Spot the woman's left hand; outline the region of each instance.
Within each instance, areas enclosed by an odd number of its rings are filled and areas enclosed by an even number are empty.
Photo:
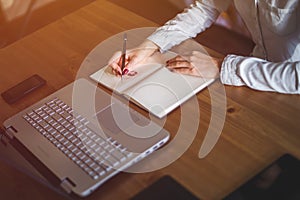
[[[193,51],[191,55],[187,56],[177,56],[167,61],[167,68],[172,71],[178,73],[190,75],[197,76],[205,78],[215,78],[219,77],[219,73],[223,59],[224,58],[218,58],[212,57],[208,55],[198,51]]]

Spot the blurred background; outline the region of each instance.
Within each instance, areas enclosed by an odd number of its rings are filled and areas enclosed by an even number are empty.
[[[56,20],[70,13],[75,10],[79,9],[83,6],[96,0],[0,0],[0,48],[7,46],[27,35]],[[206,32],[200,35],[197,39],[201,43],[222,53],[234,53],[238,51],[243,54],[248,54],[251,49],[251,40],[247,40],[250,36],[243,22],[233,6],[231,6],[226,12],[222,13],[213,27],[212,27]],[[161,25],[173,17],[191,4],[194,0],[152,0],[148,1],[142,0],[102,0],[105,1],[109,1],[134,12]],[[235,49],[235,43],[239,43],[245,42],[245,46],[250,46],[250,48],[242,49]],[[220,36],[220,30],[224,36],[234,39],[234,43],[231,43],[230,39],[223,40]],[[229,45],[231,49],[226,49]]]

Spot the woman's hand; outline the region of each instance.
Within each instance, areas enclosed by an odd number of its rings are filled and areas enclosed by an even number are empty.
[[[128,50],[126,53],[125,63],[125,67],[122,72],[121,67],[122,59],[121,52],[116,52],[109,61],[108,64],[112,69],[113,73],[118,76],[126,74],[130,71],[132,71],[136,66],[136,65],[141,63],[145,60],[151,56],[159,49],[158,46],[151,41],[150,40],[146,40],[140,45],[134,49]]]
[[[177,56],[174,58],[167,61],[167,68],[171,71],[189,75],[198,76],[205,78],[215,78],[219,77],[219,71],[221,67],[222,61],[223,63],[223,58],[215,58],[201,52],[197,51],[193,51],[191,55],[187,56]]]

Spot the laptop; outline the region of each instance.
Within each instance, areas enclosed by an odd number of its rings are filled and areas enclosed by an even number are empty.
[[[150,154],[168,141],[169,137],[169,133],[164,129],[149,119],[140,114],[113,95],[109,95],[88,80],[81,78],[68,85],[8,119],[4,122],[4,126],[6,134],[10,139],[15,139],[34,155],[39,161],[59,179],[60,185],[66,192],[73,193],[82,197],[89,195],[97,188],[118,173],[126,169]]]

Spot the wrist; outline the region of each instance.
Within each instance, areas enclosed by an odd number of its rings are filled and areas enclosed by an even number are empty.
[[[221,70],[222,64],[224,60],[225,56],[223,56],[219,58],[216,58],[216,66],[218,67],[219,73]]]
[[[158,51],[159,50],[159,46],[155,44],[155,43],[150,40],[147,39],[138,47],[148,49],[153,49],[153,51]]]

